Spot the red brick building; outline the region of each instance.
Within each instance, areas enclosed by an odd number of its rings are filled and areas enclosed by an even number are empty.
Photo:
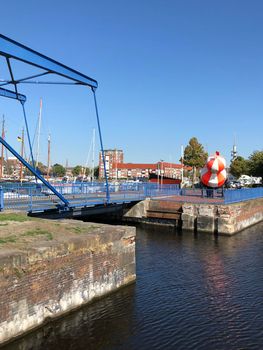
[[[150,176],[150,174],[155,174],[161,176],[177,179],[181,179],[182,173],[182,165],[178,164],[165,162],[149,163],[123,163],[123,159],[124,159],[122,150],[105,150],[105,159],[107,175],[109,179],[148,179]],[[104,168],[101,151],[100,153],[99,158],[99,177],[104,179]],[[184,170],[189,170],[189,167],[184,167]]]
[[[123,159],[124,159],[122,150],[113,149],[109,150],[104,150],[105,161],[107,177],[112,178],[113,166],[113,164],[119,163],[123,163]],[[100,152],[99,155],[99,178],[104,178],[104,167],[102,155],[102,152]]]
[[[161,176],[177,179],[181,179],[182,175],[182,165],[178,164],[163,162],[158,162],[156,163],[146,164],[136,163],[131,163],[113,164],[111,175],[111,178],[116,179],[136,179],[149,178],[151,174],[155,174]],[[189,167],[184,167],[184,170],[189,170]]]

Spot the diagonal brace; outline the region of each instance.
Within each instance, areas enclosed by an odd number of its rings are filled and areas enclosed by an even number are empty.
[[[18,160],[35,175],[36,179],[37,178],[53,192],[65,205],[66,209],[67,208],[69,207],[69,203],[65,197],[58,192],[55,188],[38,173],[29,163],[25,161],[25,159],[18,154],[1,136],[0,138],[0,143],[2,143]]]

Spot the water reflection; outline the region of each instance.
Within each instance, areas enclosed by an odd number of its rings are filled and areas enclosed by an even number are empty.
[[[131,334],[132,322],[132,317],[134,306],[134,300],[135,284],[122,289],[115,293],[92,304],[78,310],[61,319],[48,324],[36,331],[28,335],[22,339],[10,344],[3,349],[8,350],[27,350],[44,349],[48,350],[59,349],[108,349],[116,344],[117,347],[121,338],[122,343],[128,335]]]

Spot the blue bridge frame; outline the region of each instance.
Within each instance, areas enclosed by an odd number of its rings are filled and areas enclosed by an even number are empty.
[[[34,161],[30,138],[24,105],[26,101],[26,97],[18,92],[18,84],[25,82],[34,83],[31,79],[50,74],[54,74],[69,79],[72,84],[88,86],[92,90],[94,97],[95,109],[97,120],[101,148],[104,167],[104,172],[106,183],[106,193],[107,203],[110,203],[110,194],[106,169],[105,158],[103,146],[101,130],[98,111],[96,96],[95,92],[98,86],[98,82],[95,80],[67,66],[32,49],[5,36],[0,34],[0,56],[5,57],[10,74],[11,80],[0,83],[0,96],[18,100],[22,105],[23,109],[32,161],[32,166],[27,162],[0,136],[0,142],[16,157],[45,185],[63,202],[62,208],[68,209],[69,203],[67,199],[61,194],[37,172],[34,165]],[[42,69],[44,72],[27,77],[16,79],[13,74],[11,63],[11,59],[14,59]],[[15,89],[12,91],[2,87],[8,85],[12,85]],[[54,82],[43,82],[41,83],[54,84]]]

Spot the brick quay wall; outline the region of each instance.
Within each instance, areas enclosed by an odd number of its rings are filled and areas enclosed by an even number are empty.
[[[211,205],[207,204],[196,204],[184,203],[182,209],[183,209],[182,218],[182,225],[183,229],[194,230],[198,232],[212,232],[224,235],[232,235],[263,220],[263,197],[258,199],[256,199],[230,204],[226,205],[218,204]]]
[[[0,345],[39,326],[50,319],[60,316],[97,298],[105,295],[135,281],[135,227],[114,226],[77,222],[72,220],[54,221],[35,219],[12,221],[3,221],[0,213],[1,228],[0,232]]]
[[[123,220],[130,222],[141,222],[149,224],[169,224],[187,230],[198,232],[202,232],[217,233],[223,235],[232,235],[263,220],[263,198],[255,199],[226,205],[219,203],[214,204],[204,203],[200,204],[196,203],[182,202],[177,201],[172,198],[161,198],[159,199],[148,199],[138,204],[125,213]]]

